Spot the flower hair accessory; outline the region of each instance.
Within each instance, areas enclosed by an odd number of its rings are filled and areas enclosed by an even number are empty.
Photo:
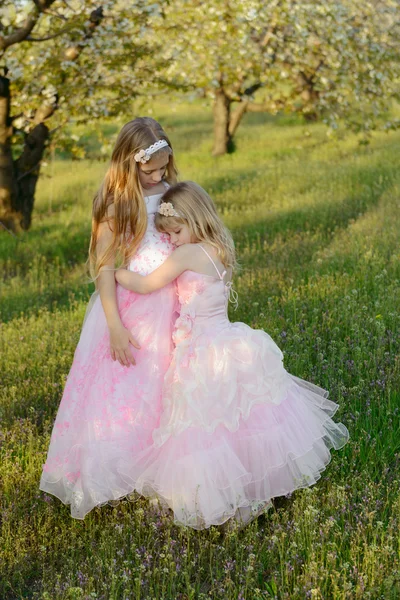
[[[135,161],[143,164],[147,163],[150,159],[152,154],[153,154],[162,148],[167,147],[169,148],[168,142],[164,139],[161,139],[150,146],[146,149],[140,150],[134,157]]]
[[[164,202],[162,203],[161,203],[158,209],[158,213],[164,216],[169,217],[180,217],[179,213],[175,210],[171,202]]]

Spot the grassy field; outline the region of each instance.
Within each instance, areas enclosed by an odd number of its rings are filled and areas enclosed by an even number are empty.
[[[249,116],[237,134],[237,153],[214,160],[210,155],[212,125],[208,111],[196,106],[155,111],[174,142],[182,179],[195,179],[211,193],[235,238],[241,269],[234,280],[241,301],[233,318],[268,331],[284,351],[287,370],[330,390],[330,397],[341,405],[338,417],[350,430],[351,442],[336,454],[317,486],[277,501],[274,509],[241,532],[222,533],[218,528],[197,532],[176,527],[144,499],[94,510],[83,522],[71,520],[67,506],[37,490],[53,421],[78,339],[90,288],[84,275],[90,229],[91,200],[107,165],[102,162],[57,160],[48,166],[39,186],[32,229],[18,238],[0,234],[1,289],[0,366],[0,597],[4,599],[190,600],[194,599],[255,600],[269,598],[297,600],[400,599],[400,437],[399,312],[400,134],[375,135],[370,146],[359,146],[352,136],[341,142],[327,141],[323,128],[259,115]],[[108,129],[113,136],[119,125]]]

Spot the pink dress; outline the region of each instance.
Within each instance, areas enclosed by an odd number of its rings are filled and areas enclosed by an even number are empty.
[[[81,519],[95,506],[123,497],[133,491],[137,472],[133,473],[136,457],[152,443],[152,432],[159,425],[162,383],[170,361],[173,348],[172,337],[176,305],[176,284],[172,284],[144,297],[117,286],[117,296],[121,321],[130,330],[141,346],[140,350],[132,349],[136,362],[135,366],[125,367],[111,359],[109,347],[109,334],[100,296],[95,297],[92,308],[85,321],[53,429],[50,445],[40,484],[40,489],[56,496],[63,502],[71,505],[71,516]],[[154,217],[162,194],[147,197],[148,228],[139,248],[129,267],[133,271],[146,275],[162,264],[173,250],[168,236],[157,232],[154,225]]]
[[[163,396],[163,410],[160,425],[153,433],[154,446],[147,451],[136,486],[137,491],[146,495],[156,495],[173,510],[176,522],[198,529],[220,524],[233,517],[246,522],[270,503],[272,498],[315,483],[330,460],[330,449],[343,447],[349,437],[345,425],[335,423],[331,418],[339,406],[327,399],[327,392],[316,386],[292,376],[284,369],[281,351],[266,332],[252,329],[244,323],[230,323],[227,314],[230,283],[224,284],[224,273],[220,274],[215,265],[216,277],[185,271],[177,280],[181,310],[174,332],[175,349],[170,367],[166,375]]]

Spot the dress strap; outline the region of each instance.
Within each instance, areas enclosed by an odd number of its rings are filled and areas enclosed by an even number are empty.
[[[214,261],[210,255],[201,244],[197,244],[203,251],[205,253],[212,263],[221,281],[222,279],[223,281],[224,276],[226,273],[226,271],[225,271],[221,274],[218,269]]]

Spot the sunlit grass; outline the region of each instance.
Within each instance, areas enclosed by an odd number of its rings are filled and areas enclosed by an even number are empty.
[[[231,318],[267,330],[282,348],[288,371],[329,389],[331,398],[341,404],[338,418],[348,426],[352,440],[336,454],[317,486],[277,501],[274,509],[241,532],[223,532],[216,527],[201,533],[176,527],[169,518],[142,499],[92,511],[83,522],[73,521],[62,503],[37,491],[52,425],[78,338],[90,290],[85,273],[92,198],[107,165],[93,160],[50,162],[39,185],[32,229],[18,237],[0,235],[1,290],[0,431],[0,598],[58,600],[70,599],[259,600],[264,598],[334,600],[397,600],[400,596],[400,469],[399,319],[399,165],[400,135],[376,135],[369,147],[360,147],[353,136],[341,142],[327,141],[323,128],[251,114],[237,133],[237,152],[215,160],[210,156],[212,125],[208,112],[197,105],[179,107],[178,112],[159,104],[152,115],[161,120],[173,140],[182,178],[194,179],[207,188],[234,234],[241,268],[234,279],[241,303]],[[113,136],[119,127],[108,129]]]

